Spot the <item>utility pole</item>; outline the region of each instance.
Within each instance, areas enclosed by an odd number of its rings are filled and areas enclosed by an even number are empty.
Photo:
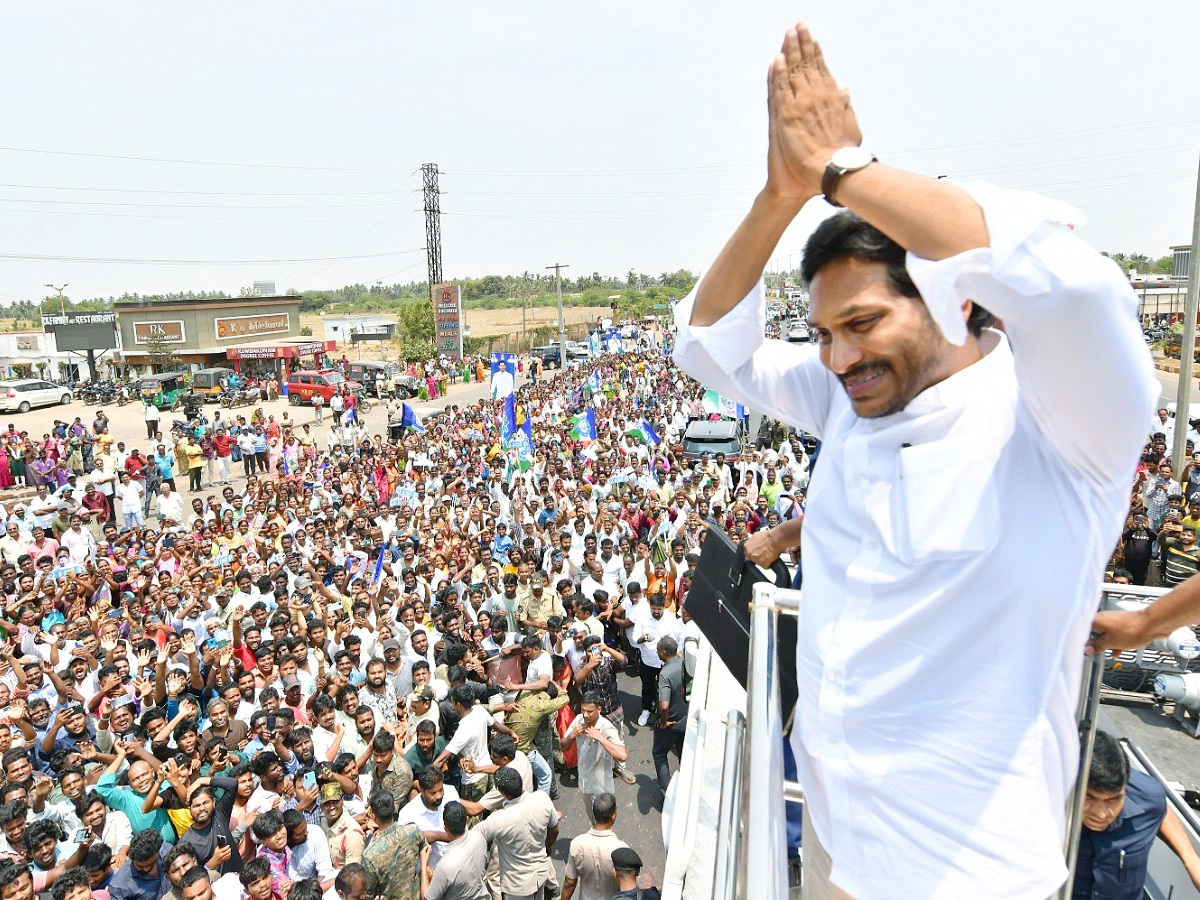
[[[442,248],[440,230],[440,196],[437,164],[427,163],[421,166],[423,179],[424,207],[426,230],[427,267],[430,297],[432,302],[434,285],[442,282]]]
[[[1200,295],[1200,173],[1198,173],[1193,215],[1193,232],[1188,274],[1188,285],[1185,303],[1184,328],[1181,338],[1180,370],[1178,383],[1173,448],[1174,472],[1182,474],[1190,416],[1190,400],[1193,376],[1193,367],[1196,338],[1196,324]]]
[[[65,289],[69,285],[65,283],[61,286],[57,286],[47,283],[43,286],[57,291],[60,299],[60,313],[65,316],[65,303],[63,293]]]
[[[545,268],[555,270],[559,333],[559,353],[560,369],[565,369],[567,361],[566,345],[561,284],[561,268],[568,268],[568,264],[556,263]]]

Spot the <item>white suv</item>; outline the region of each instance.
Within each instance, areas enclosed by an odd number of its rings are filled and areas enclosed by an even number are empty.
[[[46,381],[30,379],[0,381],[0,412],[28,412],[32,407],[59,404],[68,405],[72,399],[71,391],[66,387]]]

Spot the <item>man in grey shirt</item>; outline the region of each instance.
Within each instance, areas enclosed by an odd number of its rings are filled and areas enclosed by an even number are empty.
[[[684,689],[685,674],[682,659],[678,655],[678,645],[674,638],[664,637],[658,641],[657,653],[664,664],[658,675],[658,720],[653,740],[652,753],[660,788],[665,794],[670,780],[668,757],[669,751],[682,752],[688,707]]]
[[[578,783],[589,820],[594,826],[593,801],[598,794],[614,792],[613,766],[627,761],[628,752],[615,726],[606,718],[600,714],[600,697],[596,692],[588,691],[581,698],[580,716],[575,719],[561,741],[564,752],[577,743],[578,751]]]
[[[490,900],[485,879],[489,856],[487,839],[477,830],[467,830],[467,811],[457,800],[447,803],[442,813],[443,825],[452,840],[446,844],[440,861],[430,879],[427,856],[422,857],[422,880],[424,900]]]

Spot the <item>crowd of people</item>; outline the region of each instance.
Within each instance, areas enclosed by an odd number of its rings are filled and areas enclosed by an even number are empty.
[[[653,729],[653,782],[665,792],[687,720],[688,651],[698,634],[686,611],[689,581],[707,524],[724,525],[738,540],[802,509],[809,462],[795,436],[731,463],[720,454],[687,458],[679,443],[688,422],[704,414],[700,390],[660,352],[613,356],[542,379],[524,379],[506,400],[461,404],[390,431],[353,420],[316,426],[283,418],[213,423],[200,438],[214,443],[211,468],[191,433],[180,436],[193,490],[175,490],[179,446],[164,440],[148,458],[107,440],[95,441],[91,466],[39,486],[37,498],[11,506],[0,547],[0,581],[7,601],[0,622],[0,900],[94,897],[144,900],[363,898],[608,897],[654,897],[636,851],[620,840],[619,813],[639,774],[624,741],[639,728]],[[580,804],[592,827],[569,840],[562,884],[550,859],[567,802]],[[617,686],[619,672],[636,675],[640,695],[630,709]],[[239,473],[228,463],[241,443],[247,463]],[[534,438],[523,447],[510,439],[513,426]],[[109,432],[98,416],[91,435]]]

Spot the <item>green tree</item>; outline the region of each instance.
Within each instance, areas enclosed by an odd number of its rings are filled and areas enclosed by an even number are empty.
[[[159,371],[168,371],[182,364],[180,357],[176,354],[173,344],[165,341],[157,335],[153,335],[144,342],[145,351],[152,365]]]

